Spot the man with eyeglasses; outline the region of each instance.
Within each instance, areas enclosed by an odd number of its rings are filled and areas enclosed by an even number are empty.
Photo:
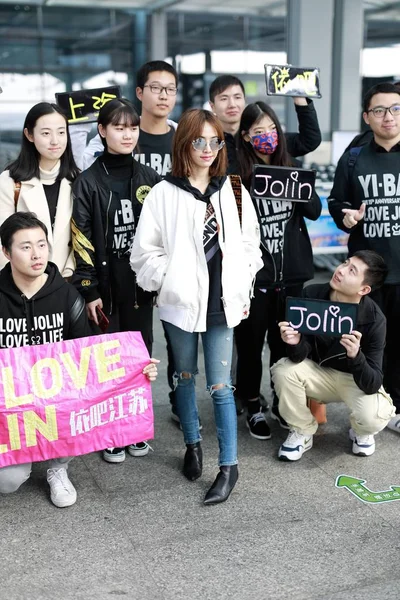
[[[366,130],[361,133],[356,135],[347,147],[345,151],[365,145],[370,142],[373,138],[373,133],[369,126]],[[400,81],[394,81],[392,82],[396,87],[400,92]]]
[[[212,82],[209,89],[209,100],[211,108],[220,121],[223,127],[228,156],[228,172],[237,174],[240,170],[237,159],[237,139],[239,132],[241,117],[246,106],[245,91],[243,83],[238,77],[231,75],[220,75]],[[289,154],[294,157],[301,157],[315,150],[321,144],[321,134],[316,113],[313,102],[309,99],[298,97],[293,99],[299,123],[299,133],[285,133]]]
[[[175,107],[178,82],[178,76],[176,70],[170,65],[163,61],[152,61],[143,65],[137,73],[137,83],[136,94],[142,105],[139,141],[139,154],[134,156],[138,161],[153,168],[163,177],[171,171],[171,153],[173,136],[177,124],[168,120],[168,116]]]
[[[157,171],[163,178],[171,169],[171,152],[173,135],[177,125],[174,121],[168,119],[168,115],[173,111],[176,102],[178,81],[178,73],[168,62],[156,60],[145,63],[138,71],[136,75],[137,82],[136,95],[142,105],[140,127],[140,133],[138,143],[139,151],[135,155],[135,159]],[[89,131],[86,124],[82,125],[71,125],[70,132],[73,152],[76,163],[83,170],[89,168],[99,155],[103,154],[104,148],[99,135],[95,136],[86,147],[86,142]]]
[[[328,202],[329,210],[337,226],[349,234],[348,248],[350,257],[358,250],[373,250],[384,258],[389,270],[385,284],[372,296],[383,311],[387,319],[387,331],[384,370],[384,385],[391,395],[398,414],[389,421],[388,427],[400,432],[400,354],[398,350],[397,328],[400,317],[400,88],[392,83],[382,83],[371,88],[366,94],[363,101],[363,119],[370,127],[374,138],[366,145],[346,151],[338,162],[333,186]]]

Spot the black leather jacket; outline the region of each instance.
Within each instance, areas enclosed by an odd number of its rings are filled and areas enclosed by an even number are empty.
[[[80,174],[73,184],[73,203],[72,238],[76,267],[72,282],[88,303],[101,297],[105,312],[111,313],[110,264],[110,249],[107,244],[108,232],[108,212],[111,205],[112,193],[108,185],[105,171],[100,156],[91,167]],[[151,168],[139,163],[132,158],[133,164],[133,175],[131,181],[131,198],[136,224],[139,217],[144,199],[147,194],[154,185],[161,181],[161,177]]]

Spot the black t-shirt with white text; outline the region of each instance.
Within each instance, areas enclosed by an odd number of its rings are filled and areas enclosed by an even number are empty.
[[[337,226],[341,229],[350,233],[348,244],[350,255],[359,250],[367,249],[375,251],[384,258],[389,270],[385,284],[400,284],[400,143],[393,146],[389,152],[373,141],[362,147],[353,166],[349,165],[349,152],[345,152],[339,161],[335,175],[334,184],[328,200],[328,208]],[[359,209],[362,203],[366,206],[364,218],[355,226],[349,230],[343,224],[343,209]]]
[[[111,192],[110,203],[107,214],[108,222],[107,250],[112,253],[118,253],[119,256],[126,255],[127,258],[132,244],[136,225],[135,220],[134,211],[131,198],[131,183],[133,168],[132,156],[116,155],[111,155],[105,151],[101,160],[105,167],[108,177],[108,187]]]
[[[172,160],[171,158],[173,138],[175,131],[171,126],[169,132],[164,134],[151,134],[141,130],[140,131],[138,143],[140,152],[135,155],[135,159],[142,164],[146,165],[154,169],[160,176],[165,177],[165,175],[171,171]]]

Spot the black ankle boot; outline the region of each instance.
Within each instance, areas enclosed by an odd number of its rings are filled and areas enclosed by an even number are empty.
[[[207,493],[204,500],[204,504],[209,505],[223,502],[227,500],[238,479],[238,465],[233,465],[231,466],[222,466],[213,484]]]
[[[202,473],[202,450],[200,442],[193,444],[186,444],[187,448],[184,459],[183,473],[188,480],[194,481],[200,477]]]

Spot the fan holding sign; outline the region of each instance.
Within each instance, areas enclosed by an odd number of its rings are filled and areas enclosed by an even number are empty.
[[[31,212],[17,212],[5,220],[0,229],[0,237],[3,250],[9,262],[0,273],[0,493],[13,493],[30,477],[32,462],[51,459],[47,471],[51,502],[59,508],[70,506],[76,502],[76,491],[68,476],[68,464],[73,456],[101,449],[105,443],[129,440],[132,435],[132,423],[144,422],[145,433],[151,437],[153,432],[151,401],[143,374],[152,382],[157,375],[156,359],[148,359],[147,352],[140,354],[141,339],[136,345],[143,361],[136,378],[142,391],[133,387],[128,380],[134,369],[132,355],[127,357],[125,367],[121,362],[122,350],[117,350],[122,344],[118,338],[110,339],[91,338],[83,297],[62,278],[55,264],[49,261],[48,228]],[[136,344],[130,338],[128,346]]]
[[[288,153],[285,137],[278,119],[273,109],[262,101],[247,106],[242,115],[240,126],[239,158],[240,172],[244,185],[249,189],[257,215],[260,229],[263,267],[257,274],[249,318],[239,324],[235,330],[235,336],[238,356],[236,386],[236,394],[248,408],[247,424],[252,437],[263,440],[270,438],[270,431],[260,405],[260,389],[262,374],[262,355],[266,331],[270,352],[270,366],[285,355],[285,346],[282,342],[277,323],[284,319],[285,300],[287,296],[300,296],[304,282],[313,277],[313,261],[311,245],[304,219],[317,220],[321,212],[321,202],[314,189],[315,173],[299,169],[296,162]],[[275,393],[271,415],[283,427],[288,428],[279,413],[278,398]]]
[[[388,269],[381,256],[374,252],[366,250],[357,252],[336,269],[329,283],[312,285],[305,288],[302,299],[292,298],[287,302],[287,320],[279,323],[282,339],[286,345],[288,358],[283,358],[270,369],[280,401],[279,408],[290,427],[289,436],[279,450],[279,459],[286,461],[297,461],[313,444],[313,435],[317,430],[318,424],[306,403],[308,396],[323,404],[341,401],[350,409],[350,434],[353,455],[368,456],[375,452],[374,435],[385,427],[395,411],[391,398],[382,387],[383,377],[382,367],[386,333],[386,319],[377,305],[368,295],[383,284]]]

